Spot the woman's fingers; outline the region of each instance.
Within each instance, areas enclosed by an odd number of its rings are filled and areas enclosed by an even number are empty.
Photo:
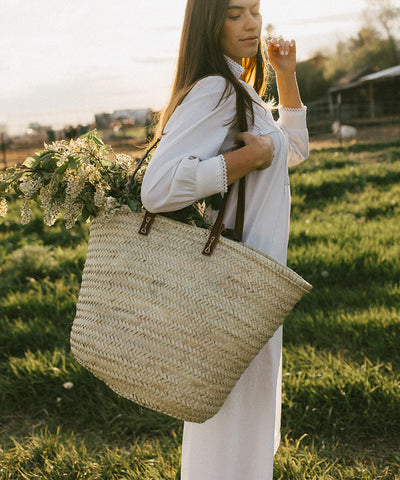
[[[280,55],[289,55],[290,52],[296,50],[296,45],[294,40],[286,41],[283,38],[279,37],[280,38],[275,38],[269,41],[268,46],[269,50],[274,52],[276,53],[280,52]]]
[[[235,140],[236,144],[240,144],[248,146],[251,145],[252,147],[252,154],[253,160],[257,170],[267,169],[271,164],[273,159],[274,151],[274,146],[273,141],[271,136],[267,134],[259,135],[254,135],[248,132],[241,132],[236,135]]]
[[[244,144],[246,145],[251,142],[254,136],[248,132],[241,132],[237,134],[235,138],[235,141],[237,145]]]

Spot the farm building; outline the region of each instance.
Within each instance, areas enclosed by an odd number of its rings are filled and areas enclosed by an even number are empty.
[[[340,104],[340,112],[342,120],[353,119],[372,119],[386,117],[396,117],[400,116],[400,64],[393,67],[377,72],[364,75],[346,82],[340,82],[329,90],[331,107],[332,111],[337,110],[337,106]]]

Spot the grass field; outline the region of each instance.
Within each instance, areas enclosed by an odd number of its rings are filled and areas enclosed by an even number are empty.
[[[292,222],[288,264],[313,284],[315,288],[294,310],[284,326],[282,442],[275,461],[275,479],[336,479],[357,480],[400,479],[400,142],[390,144],[362,145],[314,152],[306,163],[292,171]],[[98,479],[121,480],[178,479],[182,423],[142,408],[117,396],[75,363],[69,351],[68,337],[78,293],[88,237],[87,224],[67,232],[59,222],[52,228],[44,227],[39,212],[27,227],[20,226],[17,205],[13,203],[9,216],[0,222],[0,480],[41,479]]]

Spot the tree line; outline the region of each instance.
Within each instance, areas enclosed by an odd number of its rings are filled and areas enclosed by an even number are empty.
[[[297,67],[297,76],[300,89],[304,103],[308,103],[320,98],[327,94],[330,87],[346,74],[350,72],[360,72],[371,73],[400,64],[400,2],[395,0],[366,0],[366,7],[363,12],[361,28],[356,35],[337,43],[334,51],[327,55],[326,52],[316,51],[310,60],[298,62]],[[277,98],[276,86],[273,81],[268,95]],[[272,35],[273,25],[267,25],[267,35]]]

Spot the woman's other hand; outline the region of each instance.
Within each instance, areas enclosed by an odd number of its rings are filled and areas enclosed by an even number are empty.
[[[254,164],[256,170],[262,170],[268,168],[272,163],[274,152],[274,146],[273,141],[271,136],[267,134],[261,135],[254,135],[247,132],[242,132],[236,135],[235,140],[237,144],[243,144],[248,147],[249,154],[250,154],[252,163]]]
[[[268,59],[272,67],[277,75],[282,74],[294,74],[296,69],[296,44],[295,40],[287,41],[281,38],[276,38],[268,41]]]
[[[227,176],[228,184],[231,184],[242,177],[255,170],[262,170],[268,168],[272,163],[274,152],[274,147],[272,137],[266,134],[257,136],[246,132],[241,132],[236,137],[236,143],[242,147],[224,154],[227,170]]]

